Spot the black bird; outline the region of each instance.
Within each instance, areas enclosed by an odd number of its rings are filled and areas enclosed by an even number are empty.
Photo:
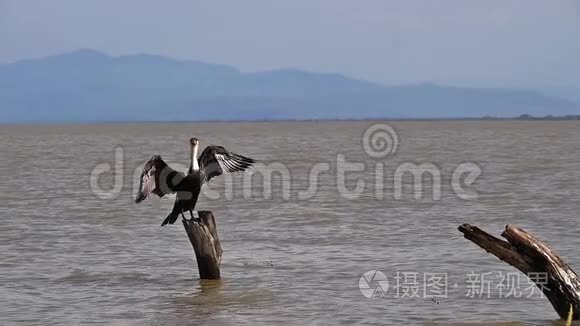
[[[215,177],[227,172],[243,171],[250,167],[256,160],[228,151],[223,146],[207,146],[197,159],[199,140],[192,137],[190,141],[191,157],[190,164],[187,175],[177,171],[168,166],[159,155],[153,156],[145,165],[140,178],[139,192],[135,201],[139,203],[152,194],[162,197],[168,194],[176,193],[176,199],[172,211],[163,222],[162,226],[175,223],[180,214],[185,220],[184,212],[188,211],[193,219],[193,213],[202,185]]]

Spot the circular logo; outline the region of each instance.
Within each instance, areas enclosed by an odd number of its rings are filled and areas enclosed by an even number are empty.
[[[367,298],[371,299],[384,297],[388,291],[389,285],[386,275],[380,271],[376,270],[366,271],[360,278],[359,281],[359,288],[362,294]]]
[[[362,141],[365,152],[372,158],[383,158],[396,153],[399,145],[399,137],[395,129],[391,125],[383,123],[372,125],[365,130]]]

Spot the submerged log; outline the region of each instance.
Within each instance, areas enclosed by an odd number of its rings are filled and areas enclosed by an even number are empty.
[[[553,306],[560,318],[566,319],[572,306],[574,319],[578,319],[580,315],[580,277],[548,246],[523,230],[511,225],[507,225],[502,235],[507,241],[497,238],[474,226],[467,224],[460,225],[458,230],[463,233],[465,238],[471,241],[508,264],[516,268],[527,276],[545,274],[540,285],[537,279],[530,278],[543,293]]]
[[[183,224],[194,250],[199,271],[200,279],[220,279],[220,268],[222,251],[218,236],[214,217],[211,211],[198,211],[198,217],[191,220],[182,219]]]

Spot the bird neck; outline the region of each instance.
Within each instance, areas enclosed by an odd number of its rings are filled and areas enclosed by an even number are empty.
[[[199,166],[197,158],[198,150],[198,144],[194,145],[196,146],[192,146],[191,153],[190,170],[194,171],[198,171],[199,170]]]

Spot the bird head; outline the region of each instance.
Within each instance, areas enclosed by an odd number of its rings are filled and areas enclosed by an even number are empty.
[[[199,142],[197,138],[191,138],[190,141],[190,145],[193,147],[195,147]]]

